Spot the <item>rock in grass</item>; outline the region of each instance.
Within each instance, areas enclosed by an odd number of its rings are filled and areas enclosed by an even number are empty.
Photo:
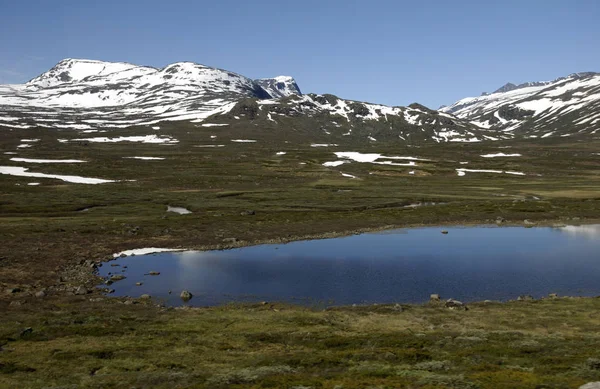
[[[75,295],[84,295],[88,293],[89,292],[87,288],[83,286],[79,286],[75,291]]]
[[[579,389],[600,389],[600,382],[592,382],[588,383],[579,387]]]
[[[254,215],[257,213],[253,210],[245,210],[240,213],[240,215],[245,216],[249,216]]]
[[[468,310],[467,306],[461,302],[457,300],[452,299],[448,299],[445,303],[445,305],[444,306],[449,309],[456,310]]]
[[[558,298],[558,294],[556,293],[550,293],[549,295],[548,293],[548,298],[554,299]]]
[[[6,294],[13,294],[21,292],[22,291],[18,288],[8,288],[5,290]]]
[[[115,274],[110,277],[110,280],[114,282],[114,281],[118,281],[122,280],[126,278],[127,277],[121,274]]]
[[[34,330],[30,327],[28,327],[21,331],[19,337],[22,338],[29,336],[33,331]]]
[[[192,299],[193,295],[189,291],[185,290],[183,290],[180,294],[180,298],[185,302],[186,302]]]
[[[430,302],[437,302],[441,301],[441,296],[438,294],[431,294],[430,297]]]
[[[36,292],[35,295],[36,298],[42,298],[46,296],[46,292],[43,290]]]
[[[517,301],[532,301],[535,299],[530,295],[520,295],[517,299]]]

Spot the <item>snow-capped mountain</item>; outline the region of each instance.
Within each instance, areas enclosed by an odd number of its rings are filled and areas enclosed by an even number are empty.
[[[533,138],[537,137],[568,136],[579,133],[596,134],[600,129],[600,73],[577,73],[551,81],[526,83],[519,85],[507,84],[493,93],[480,96],[462,99],[450,106],[440,108],[440,112],[448,113],[469,121],[479,127],[494,130],[500,133],[511,134]]]
[[[372,142],[383,140],[442,142],[473,142],[524,137],[528,138],[572,135],[576,133],[596,133],[600,128],[600,73],[580,73],[548,82],[527,83],[519,85],[507,84],[492,94],[463,99],[450,106],[434,111],[417,104],[406,107],[393,107],[341,99],[332,95],[302,94],[294,78],[286,76],[254,80],[229,71],[188,62],[175,63],[160,69],[132,64],[73,59],[65,59],[48,71],[24,84],[14,85],[0,85],[0,127],[17,129],[34,127],[91,130],[101,127],[116,128],[154,124],[163,121],[184,121],[201,122],[210,117],[219,117],[224,120],[264,120],[264,125],[329,134],[345,139],[356,139]]]
[[[50,70],[22,85],[0,85],[0,127],[20,128],[39,127],[88,130],[103,127],[127,127],[137,125],[148,125],[164,121],[202,121],[213,115],[232,120],[263,120],[270,126],[283,126],[296,129],[301,121],[308,130],[321,134],[336,134],[344,139],[358,139],[371,142],[381,139],[468,142],[485,140],[487,131],[447,114],[433,111],[421,106],[407,107],[390,107],[340,99],[331,95],[302,95],[294,78],[286,76],[255,80],[224,70],[188,62],[174,63],[161,69],[124,63],[115,63],[89,60],[67,59],[60,62]]]
[[[21,128],[36,125],[61,128],[76,126],[84,128],[101,125],[123,127],[139,124],[149,124],[165,120],[199,120],[229,108],[241,98],[271,98],[272,96],[253,80],[232,72],[188,62],[175,63],[160,69],[123,63],[115,63],[87,60],[67,59],[60,62],[50,70],[22,85],[0,85],[0,125],[10,125]]]

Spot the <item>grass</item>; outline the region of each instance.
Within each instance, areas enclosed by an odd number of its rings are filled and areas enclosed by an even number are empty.
[[[471,305],[469,311],[451,311],[434,304],[419,306],[403,305],[403,311],[386,305],[333,308],[323,311],[278,304],[256,305],[236,305],[199,309],[157,309],[151,304],[124,305],[116,298],[86,303],[74,297],[69,300],[49,301],[42,306],[38,303],[3,316],[1,320],[0,387],[36,388],[72,385],[101,388],[122,387],[186,387],[201,388],[228,387],[251,388],[276,387],[355,388],[369,387],[454,388],[575,388],[586,382],[600,379],[599,356],[600,338],[595,330],[600,323],[600,298],[558,298],[531,302],[481,303]],[[32,327],[33,331],[23,336],[19,335],[24,327]]]
[[[18,157],[84,159],[82,164],[39,165],[12,162],[9,155],[1,154],[1,165],[29,167],[33,171],[123,180],[113,184],[79,185],[53,180],[0,175],[0,288],[19,287],[22,293],[0,295],[0,387],[170,387],[457,388],[571,388],[598,379],[598,299],[563,299],[501,304],[474,304],[468,312],[453,312],[437,306],[405,306],[402,313],[389,306],[343,307],[322,311],[283,305],[233,305],[207,309],[180,310],[164,309],[149,303],[126,305],[120,300],[68,294],[80,285],[94,286],[91,263],[108,259],[115,251],[143,247],[223,248],[232,244],[228,238],[238,238],[236,245],[332,236],[379,228],[431,225],[494,223],[499,216],[509,224],[523,224],[525,219],[539,225],[600,221],[600,157],[593,155],[600,147],[597,139],[577,138],[473,144],[414,145],[392,141],[366,145],[318,134],[307,137],[306,131],[259,131],[243,121],[216,130],[179,123],[161,124],[161,132],[181,140],[177,145],[135,144],[57,143],[56,138],[79,138],[79,132],[36,129],[2,132],[0,152],[13,151],[23,138],[40,138],[31,148],[18,151]],[[353,163],[329,169],[321,163],[337,159],[332,151],[357,151],[426,158],[417,168]],[[472,172],[458,178],[455,168],[524,171],[527,177]],[[145,135],[154,131],[147,127],[113,131],[114,136]],[[185,216],[166,212],[167,205],[185,207],[194,213]],[[516,158],[480,158],[497,151],[523,154]],[[122,159],[132,155],[166,157],[161,161]],[[311,148],[310,143],[339,143],[337,148]],[[255,144],[234,144],[229,139],[258,139]],[[421,202],[434,202],[439,205],[410,208],[404,206]],[[222,148],[199,148],[194,146],[211,143],[227,144]],[[43,288],[49,297],[37,300],[32,295]],[[360,179],[343,178],[339,172],[355,175]],[[33,332],[19,336],[29,326]]]

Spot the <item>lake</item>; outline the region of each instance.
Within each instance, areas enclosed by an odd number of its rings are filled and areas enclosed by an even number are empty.
[[[119,258],[99,268],[100,276],[109,277],[108,273],[123,274],[128,278],[113,283],[114,295],[137,297],[145,293],[172,306],[184,305],[178,296],[182,290],[189,290],[194,296],[187,304],[197,306],[208,306],[236,302],[281,301],[314,306],[383,303],[418,303],[427,301],[432,293],[462,301],[509,300],[524,294],[541,297],[551,293],[572,296],[600,296],[600,225],[526,228],[520,227],[440,227],[404,229],[319,240],[301,241],[284,244],[262,245],[219,251],[195,251],[160,253]],[[161,272],[158,276],[146,275],[152,271]]]

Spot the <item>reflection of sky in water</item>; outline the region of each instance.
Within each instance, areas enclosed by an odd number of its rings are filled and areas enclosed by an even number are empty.
[[[600,239],[600,225],[584,225],[582,226],[566,226],[561,228],[561,231],[567,234],[578,237],[578,236],[585,237],[591,239]]]
[[[521,294],[544,295],[551,292],[567,295],[600,295],[600,253],[600,225],[563,228],[498,228],[488,227],[466,228],[447,228],[449,235],[442,235],[439,228],[404,229],[396,232],[373,233],[334,239],[306,241],[275,245],[265,245],[222,251],[166,253],[117,259],[117,263],[128,265],[128,269],[107,266],[101,267],[101,273],[124,271],[128,278],[113,284],[117,295],[139,296],[144,293],[165,298],[172,304],[181,304],[177,296],[184,288],[195,294],[191,303],[197,305],[213,305],[235,300],[283,300],[308,299],[322,301],[332,300],[337,304],[369,302],[424,302],[431,293],[469,301],[487,299],[512,299]],[[151,270],[160,271],[160,276],[143,276]],[[136,281],[144,281],[143,287],[134,286]]]

